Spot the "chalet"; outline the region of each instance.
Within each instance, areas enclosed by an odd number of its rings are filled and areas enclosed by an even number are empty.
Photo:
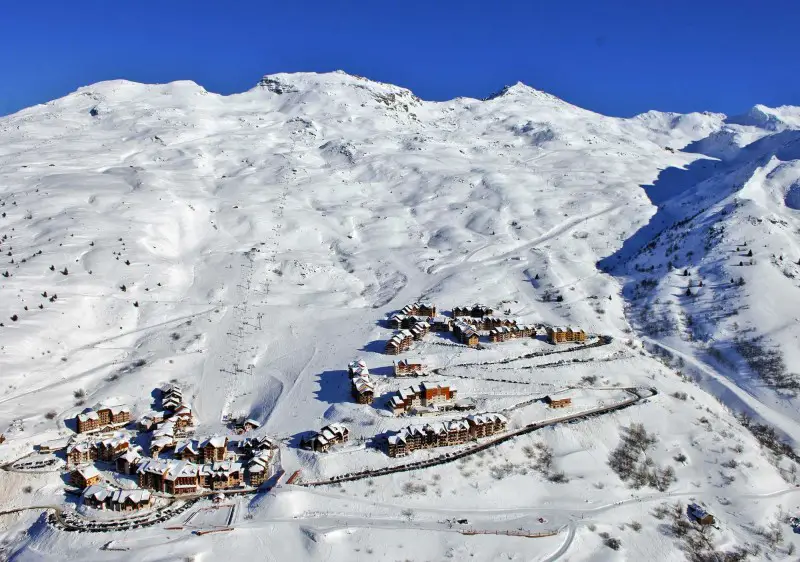
[[[151,456],[158,459],[158,456],[163,450],[172,448],[176,445],[175,434],[175,424],[171,421],[166,421],[153,432],[150,447]]]
[[[98,456],[97,448],[95,447],[94,443],[87,441],[83,441],[70,444],[67,448],[66,455],[67,464],[70,465],[75,466],[97,460]]]
[[[177,430],[184,431],[189,427],[194,425],[194,419],[191,406],[189,404],[183,403],[174,411],[170,419],[174,424]]]
[[[83,433],[100,430],[112,426],[124,425],[130,421],[131,417],[130,409],[126,406],[104,407],[96,411],[89,410],[76,416],[77,433]]]
[[[130,440],[129,436],[123,433],[99,441],[95,444],[97,451],[97,459],[102,461],[111,462],[115,460],[118,456],[126,451],[130,446]]]
[[[319,432],[303,438],[300,443],[300,448],[312,450],[316,452],[327,452],[334,444],[344,443],[349,440],[349,429],[342,424],[335,423],[324,427]]]
[[[182,390],[179,386],[172,384],[168,384],[161,388],[162,407],[164,410],[173,411],[180,407],[183,402],[183,397]]]
[[[150,506],[152,502],[152,495],[150,491],[142,489],[127,489],[114,491],[108,501],[109,508],[114,511],[119,511],[123,512],[130,511],[134,511],[146,508]]]
[[[399,329],[408,327],[407,315],[401,314],[393,314],[390,318],[388,322],[389,327],[395,329]]]
[[[422,321],[414,324],[410,329],[413,339],[416,341],[420,340],[426,335],[430,332],[430,326],[428,322]]]
[[[371,404],[374,399],[375,384],[367,377],[359,376],[351,379],[351,393],[358,404]]]
[[[359,376],[369,376],[369,371],[365,361],[358,359],[360,360],[355,360],[348,365],[348,374],[351,378]]]
[[[715,525],[715,518],[699,505],[695,503],[687,505],[687,516],[691,519],[702,525]]]
[[[405,315],[429,317],[436,316],[437,311],[436,307],[433,303],[425,302],[416,302],[404,307],[400,312]]]
[[[517,321],[513,319],[501,317],[489,316],[483,317],[462,317],[458,320],[463,323],[468,324],[477,330],[488,331],[500,327],[517,327]]]
[[[228,437],[213,436],[205,440],[199,445],[200,457],[201,462],[205,463],[218,462],[224,461],[227,453]]]
[[[147,459],[142,462],[137,470],[139,481],[139,486],[170,494],[177,495],[196,492],[201,486],[201,467],[193,463],[186,461],[165,460],[159,459]],[[210,469],[205,472],[210,473]]]
[[[485,316],[491,316],[494,311],[490,308],[479,304],[475,304],[471,306],[457,307],[452,308],[452,316],[455,318],[464,317],[481,318]]]
[[[211,466],[210,486],[204,486],[216,490],[227,489],[237,487],[242,484],[243,476],[242,464],[228,460],[226,461],[214,462]]]
[[[259,436],[257,437],[250,437],[243,439],[240,443],[241,450],[248,456],[256,456],[264,452],[268,452],[272,455],[272,451],[277,450],[277,445],[269,438],[265,436]]]
[[[508,420],[502,414],[494,413],[473,414],[466,418],[469,427],[470,437],[474,438],[478,438],[492,435],[499,432],[503,431],[507,428]]]
[[[94,465],[88,464],[79,467],[72,472],[70,478],[73,485],[82,489],[99,483],[103,480],[101,474]]]
[[[477,330],[469,324],[461,321],[454,322],[453,332],[459,342],[470,347],[477,347],[479,343],[479,338]]]
[[[103,510],[106,508],[108,501],[112,496],[116,489],[106,484],[94,484],[87,487],[82,494],[83,504],[90,507]]]
[[[452,327],[452,319],[445,316],[440,315],[436,316],[433,316],[428,319],[428,323],[430,324],[430,330],[436,332],[447,332],[451,331]]]
[[[414,339],[414,334],[408,330],[400,330],[388,341],[385,350],[386,354],[395,355],[405,351],[409,350]]]
[[[140,418],[137,422],[137,429],[140,431],[151,431],[161,423],[165,420],[163,414],[157,412],[151,411],[146,414]]]
[[[116,459],[116,469],[118,473],[131,475],[135,473],[139,465],[143,459],[140,450],[129,448]]]
[[[490,329],[489,338],[491,342],[503,342],[512,339],[531,337],[536,337],[536,330],[534,326],[526,325],[515,325],[509,326],[501,326]]]
[[[575,327],[549,327],[547,330],[547,337],[549,342],[553,344],[572,342],[582,343],[586,341],[587,334],[583,329]]]
[[[89,411],[79,414],[76,418],[77,429],[78,433],[84,433],[100,429],[100,418],[98,413],[93,410],[89,410]]]
[[[270,466],[271,454],[269,451],[264,451],[250,460],[246,468],[247,481],[250,486],[257,487],[261,485],[271,477],[271,464]]]
[[[442,409],[448,409],[451,407],[457,391],[455,389],[451,389],[449,384],[435,384],[424,382],[399,391],[390,399],[389,407],[395,415],[400,415],[411,411],[415,407]]]
[[[566,398],[556,399],[550,396],[543,397],[543,402],[551,408],[556,409],[563,408],[567,407],[571,405],[571,398]]]
[[[465,419],[439,423],[410,426],[389,437],[387,442],[389,456],[396,457],[404,456],[413,451],[419,449],[457,445],[467,442],[470,438],[469,425]]]
[[[394,374],[396,377],[413,376],[421,374],[423,370],[423,365],[420,363],[411,363],[407,360],[401,360],[394,363]]]
[[[201,459],[201,454],[198,442],[192,439],[188,439],[176,442],[174,455],[175,457],[185,461],[196,462]]]

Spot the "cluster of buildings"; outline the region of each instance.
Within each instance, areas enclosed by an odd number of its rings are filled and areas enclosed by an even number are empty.
[[[549,327],[547,330],[547,337],[549,342],[553,344],[574,342],[577,343],[582,343],[586,341],[587,335],[583,329],[578,327]]]
[[[350,378],[351,386],[351,394],[358,404],[370,404],[374,401],[375,385],[370,376],[366,363],[362,360],[358,360],[351,362],[348,366],[348,374]]]
[[[78,433],[85,433],[109,430],[123,426],[130,422],[131,416],[130,408],[126,406],[113,406],[97,409],[99,410],[88,410],[76,416],[76,428]]]
[[[119,456],[131,448],[131,439],[129,433],[120,431],[97,439],[81,439],[73,440],[66,446],[66,458],[68,466],[74,466],[95,461],[113,462]]]
[[[67,464],[75,467],[70,476],[71,482],[84,490],[84,503],[100,509],[127,511],[150,506],[152,491],[176,495],[194,493],[205,489],[220,490],[248,485],[257,487],[270,478],[273,472],[272,456],[277,446],[266,437],[249,437],[233,443],[226,437],[214,436],[201,440],[192,439],[190,435],[194,422],[191,406],[184,401],[181,387],[171,384],[161,388],[161,411],[149,413],[138,420],[137,427],[144,432],[152,432],[150,436],[149,457],[144,456],[140,447],[132,445],[131,435],[126,432],[118,431],[94,438],[78,435],[66,445]],[[115,427],[130,420],[130,409],[118,407],[85,412],[77,417],[79,432],[84,433]],[[136,476],[141,490],[118,490],[106,484],[101,473],[94,464],[95,460],[111,463],[118,473]],[[260,426],[255,420],[246,419],[240,425],[244,432]],[[172,453],[166,458],[158,458],[168,450]]]
[[[313,433],[302,438],[300,442],[300,448],[311,450],[317,452],[326,452],[334,445],[347,442],[349,439],[349,429],[344,425],[340,423],[334,423],[322,428],[319,432]]]
[[[457,391],[448,384],[422,382],[422,383],[400,390],[390,399],[389,407],[395,416],[411,412],[414,409],[425,408],[435,410],[446,410],[452,408]]]
[[[410,426],[389,437],[387,441],[387,452],[389,456],[394,457],[404,456],[415,450],[422,449],[458,445],[473,439],[489,436],[506,430],[509,421],[501,414],[495,413],[474,414],[462,419],[439,423]]]

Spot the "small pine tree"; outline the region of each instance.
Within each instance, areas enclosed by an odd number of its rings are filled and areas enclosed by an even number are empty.
[[[753,257],[753,253],[752,249],[750,249],[747,254],[747,257]]]
[[[65,267],[61,272],[62,275],[67,276],[68,274],[68,269]]]
[[[703,282],[701,279],[698,284],[699,287],[703,287]]]
[[[738,281],[738,285],[741,286],[745,285],[745,279],[744,281],[743,277],[740,277]]]
[[[693,296],[692,292],[690,287],[687,287],[685,294],[685,296],[689,297]]]

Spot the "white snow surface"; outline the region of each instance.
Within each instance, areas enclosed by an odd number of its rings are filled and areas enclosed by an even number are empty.
[[[254,433],[280,439],[283,468],[311,480],[428,458],[447,450],[420,451],[396,460],[369,446],[371,438],[428,418],[394,418],[383,404],[393,392],[420,381],[391,377],[392,357],[383,354],[386,315],[418,300],[433,301],[443,310],[480,301],[525,323],[582,326],[589,334],[613,336],[609,346],[500,364],[504,359],[553,348],[542,340],[518,340],[471,350],[432,333],[402,356],[442,370],[422,380],[451,383],[483,411],[507,411],[513,428],[556,415],[530,398],[557,393],[573,397],[572,412],[625,399],[622,387],[657,387],[658,396],[616,413],[531,433],[456,463],[332,486],[281,486],[268,494],[231,499],[235,531],[200,536],[161,527],[98,534],[58,531],[35,510],[0,516],[3,554],[20,561],[230,559],[303,560],[684,560],[685,554],[650,511],[661,502],[702,501],[720,522],[714,539],[721,550],[764,541],[755,528],[799,507],[793,460],[766,452],[733,415],[740,411],[769,424],[793,447],[800,438],[800,411],[794,383],[800,360],[800,107],[755,107],[743,116],[650,112],[628,119],[601,116],[519,83],[485,100],[423,101],[404,88],[336,72],[269,75],[248,92],[223,97],[187,81],[152,86],[119,80],[89,85],[65,97],[0,119],[0,429],[6,436],[0,458],[6,464],[30,453],[36,445],[72,434],[72,418],[88,407],[129,404],[135,418],[157,407],[157,388],[176,380],[198,419],[197,436],[233,435],[224,420],[243,415],[262,424]],[[658,465],[674,467],[678,479],[667,492],[631,488],[608,467],[608,455],[620,442],[620,428],[635,421],[659,437],[650,455]],[[0,471],[3,508],[73,504],[60,473]],[[352,440],[324,455],[296,449],[300,435],[336,421],[349,426]],[[346,365],[358,357],[366,361],[377,388],[375,405],[358,405],[350,396]],[[539,443],[553,448],[553,464],[570,482],[554,483],[532,468],[530,452]],[[447,519],[468,518],[470,529],[559,531],[547,538],[460,534]],[[768,375],[743,356],[747,342],[774,353]],[[773,560],[792,559],[789,547],[799,542],[784,524],[784,543],[768,551]],[[619,552],[602,545],[601,531],[622,540]]]

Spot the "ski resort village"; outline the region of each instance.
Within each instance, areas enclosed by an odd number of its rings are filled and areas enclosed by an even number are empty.
[[[800,321],[800,109],[756,107],[745,115],[648,113],[625,119],[599,115],[519,83],[483,100],[423,101],[406,89],[339,72],[269,75],[247,92],[223,96],[186,81],[153,86],[117,80],[88,86],[60,99],[0,118],[0,490],[0,560],[35,562],[70,560],[318,560],[323,561],[554,560],[795,560],[800,542],[799,407]]]

